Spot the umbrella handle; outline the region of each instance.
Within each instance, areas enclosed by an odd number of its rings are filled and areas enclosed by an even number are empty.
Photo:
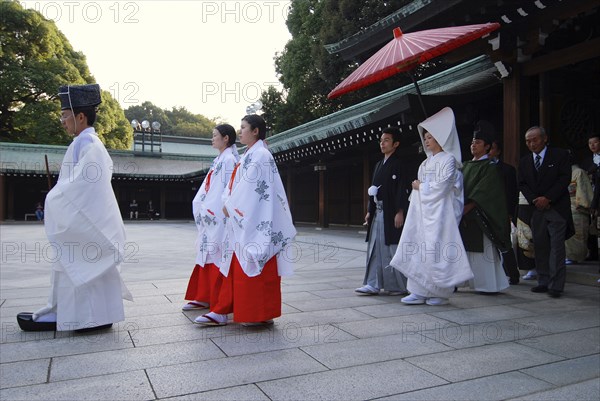
[[[407,73],[410,77],[416,89],[416,90],[421,107],[426,120],[428,118],[428,114],[424,105],[422,98],[422,94],[419,87],[418,83],[413,74],[412,71],[407,71]]]

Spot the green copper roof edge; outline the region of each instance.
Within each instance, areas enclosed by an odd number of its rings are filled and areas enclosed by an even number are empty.
[[[273,153],[287,149],[286,144],[293,141],[297,141],[306,136],[308,132],[312,132],[316,130],[323,130],[330,126],[334,125],[333,129],[342,124],[351,122],[355,118],[363,118],[371,112],[374,113],[382,107],[398,99],[402,96],[411,93],[417,93],[413,84],[409,84],[391,91],[320,118],[306,123],[268,138],[269,147]],[[469,70],[484,70],[493,65],[487,56],[482,55],[436,74],[418,81],[421,91],[425,93],[427,90],[431,90],[432,86],[440,85],[444,79],[460,71]],[[474,72],[469,71],[469,74]]]

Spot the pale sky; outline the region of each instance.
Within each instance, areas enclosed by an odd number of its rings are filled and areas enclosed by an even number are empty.
[[[273,58],[276,52],[282,52],[287,41],[291,39],[285,23],[291,1],[266,0],[218,1],[195,0],[179,1],[157,0],[119,1],[78,1],[74,0],[56,1],[27,1],[20,1],[24,7],[38,10],[47,18],[53,20],[75,49],[85,54],[90,71],[102,88],[110,91],[124,109],[131,105],[149,101],[164,109],[170,109],[174,106],[184,106],[191,112],[211,118],[220,117],[237,128],[247,106],[259,98],[261,91],[272,85],[282,89],[276,75]]]

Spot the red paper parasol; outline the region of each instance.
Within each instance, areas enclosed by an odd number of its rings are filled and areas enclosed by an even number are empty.
[[[361,65],[334,89],[329,93],[328,98],[332,99],[347,93],[367,86],[392,76],[400,72],[408,72],[416,87],[423,110],[426,114],[421,98],[419,87],[410,71],[420,64],[439,56],[481,37],[499,28],[499,22],[482,24],[434,29],[405,34],[398,28],[394,29],[394,39],[386,45]]]

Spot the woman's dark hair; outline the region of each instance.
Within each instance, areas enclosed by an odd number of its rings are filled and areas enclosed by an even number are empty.
[[[222,137],[228,136],[228,142],[227,147],[229,147],[235,144],[236,138],[236,132],[234,128],[230,125],[228,124],[221,124],[215,127],[215,129],[220,133]]]
[[[243,120],[241,121],[246,121],[250,126],[252,130],[257,129],[258,127],[259,133],[259,139],[265,140],[266,136],[266,123],[262,117],[258,115],[254,114],[251,115],[247,115],[241,119]]]
[[[94,107],[86,107],[84,108],[75,108],[72,110],[74,117],[78,115],[79,113],[83,113],[86,116],[87,120],[88,126],[92,126],[95,122],[96,118],[96,108]]]

